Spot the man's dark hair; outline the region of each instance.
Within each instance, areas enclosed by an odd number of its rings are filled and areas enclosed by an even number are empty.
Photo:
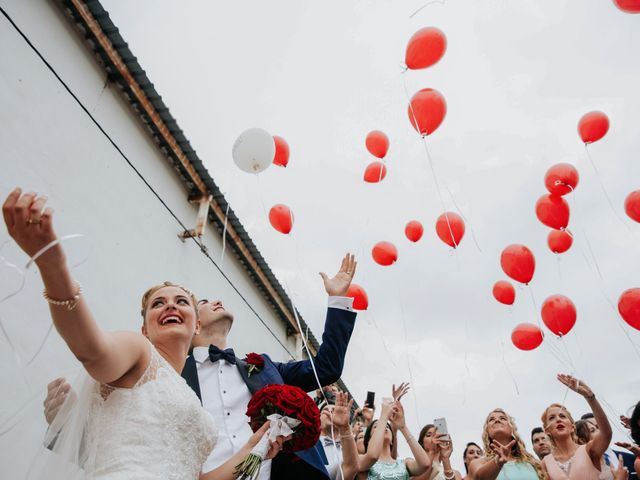
[[[531,434],[531,440],[533,444],[533,438],[535,434],[544,433],[544,431],[542,427],[536,427],[532,429]]]

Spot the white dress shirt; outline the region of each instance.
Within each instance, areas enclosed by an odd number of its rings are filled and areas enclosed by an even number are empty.
[[[329,474],[329,478],[332,480],[339,480],[341,476],[340,470],[343,459],[342,449],[340,440],[332,441],[330,437],[321,434],[320,441],[324,449],[328,464],[326,467]]]
[[[236,366],[222,359],[214,364],[209,359],[208,347],[194,347],[193,356],[196,363],[197,372],[203,406],[212,416],[218,429],[218,439],[216,445],[203,466],[202,471],[208,472],[218,467],[230,458],[244,446],[253,433],[248,424],[249,419],[245,414],[248,403],[252,396]],[[348,297],[329,297],[328,307],[352,311],[353,299]],[[271,460],[264,460],[262,464],[258,480],[270,480]]]
[[[249,419],[245,414],[248,403],[252,396],[236,366],[222,359],[214,364],[209,359],[208,347],[194,347],[193,352],[196,365],[202,400],[204,409],[212,415],[218,430],[218,439],[216,445],[203,466],[203,472],[211,471],[225,462],[241,449],[249,439],[253,432],[248,424]],[[271,460],[264,460],[258,478],[258,480],[266,480],[270,479]]]

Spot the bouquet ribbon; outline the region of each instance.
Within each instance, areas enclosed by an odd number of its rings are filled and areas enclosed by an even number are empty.
[[[270,444],[276,441],[278,436],[282,436],[286,437],[294,433],[294,428],[300,424],[300,420],[274,413],[266,417],[270,422],[270,426],[265,435],[260,440],[256,446],[252,449],[251,453],[256,455],[263,459],[266,457]]]
[[[251,451],[247,458],[240,464],[236,466],[235,472],[239,480],[246,479],[255,480],[259,473],[262,462],[266,457],[271,443],[275,442],[279,436],[286,437],[295,433],[293,429],[301,423],[300,420],[274,413],[265,418],[271,422],[269,428],[256,445]]]

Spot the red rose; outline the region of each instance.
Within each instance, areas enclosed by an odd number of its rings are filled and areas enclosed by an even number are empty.
[[[256,353],[253,352],[246,355],[246,359],[245,360],[249,365],[253,365],[259,368],[265,367],[264,366],[265,362],[263,357],[260,355]]]

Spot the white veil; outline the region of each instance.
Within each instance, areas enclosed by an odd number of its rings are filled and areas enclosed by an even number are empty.
[[[75,384],[46,432],[41,449],[29,470],[27,479],[32,480],[48,479],[53,480],[86,480],[85,467],[93,462],[95,450],[93,441],[87,433],[91,418],[90,414],[95,403],[100,401],[98,383],[93,379],[82,369]]]

